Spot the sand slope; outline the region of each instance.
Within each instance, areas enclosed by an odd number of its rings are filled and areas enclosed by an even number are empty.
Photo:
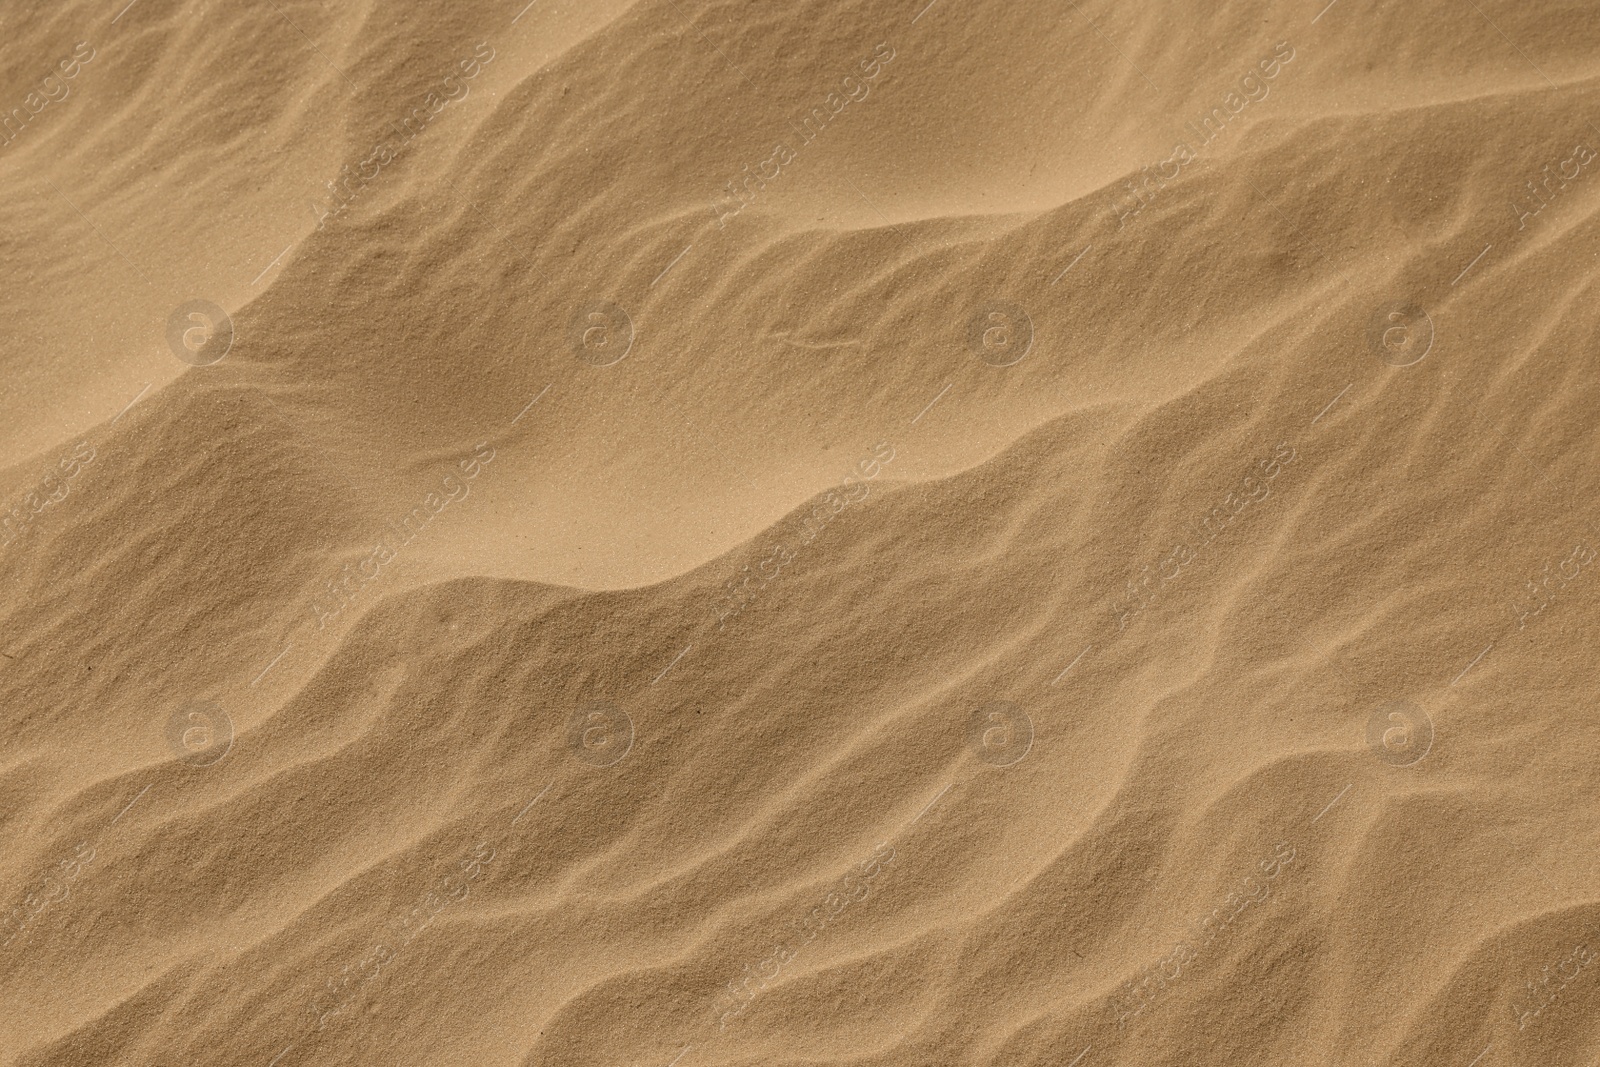
[[[4,398],[0,567],[0,1064],[1043,1065],[1585,1065],[1599,1059],[1592,632],[1597,618],[1595,211],[1600,204],[1600,27],[1580,3],[1115,5],[892,2],[362,5],[68,4],[1,16],[0,85],[26,120],[0,152]],[[227,312],[232,345],[178,354],[166,337],[175,308],[199,298]]]

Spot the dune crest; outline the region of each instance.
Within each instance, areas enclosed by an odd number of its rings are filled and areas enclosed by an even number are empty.
[[[1119,1067],[1210,1062],[1512,1067],[1597,1061],[1592,631],[1598,611],[1593,267],[1598,23],[1578,4],[1229,0],[1202,13],[1165,6],[878,0],[783,5],[455,0],[444,7],[68,0],[0,14],[0,198],[5,418],[0,420],[0,1067],[195,1064]]]

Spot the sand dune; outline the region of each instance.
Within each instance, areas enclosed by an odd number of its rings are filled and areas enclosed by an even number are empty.
[[[0,14],[0,216],[5,377],[1,472],[0,1065],[168,1064],[1121,1065],[1228,1063],[1488,1067],[1598,1062],[1591,641],[1597,610],[1594,245],[1600,198],[1600,25],[1580,3],[1229,2],[1203,12],[1147,5],[858,0],[837,4],[454,2],[445,8],[74,0]]]

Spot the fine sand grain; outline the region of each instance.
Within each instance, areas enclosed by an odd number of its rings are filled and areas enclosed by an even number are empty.
[[[1600,25],[1592,0],[1222,0],[1209,4],[1008,0],[468,0],[350,5],[313,0],[19,0],[0,14],[0,1067],[321,1067],[1181,1067],[1591,1067],[1600,1062],[1600,734],[1595,645],[1600,626],[1600,302]]]

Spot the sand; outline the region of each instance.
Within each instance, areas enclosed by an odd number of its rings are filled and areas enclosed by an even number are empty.
[[[1594,298],[1600,197],[1600,21],[1580,2],[1279,0],[1209,5],[883,0],[757,5],[697,0],[341,5],[320,1],[66,0],[0,12],[0,399],[0,1065],[542,1065],[616,1067],[1251,1064],[1588,1067],[1600,1059],[1593,641],[1600,603]]]

